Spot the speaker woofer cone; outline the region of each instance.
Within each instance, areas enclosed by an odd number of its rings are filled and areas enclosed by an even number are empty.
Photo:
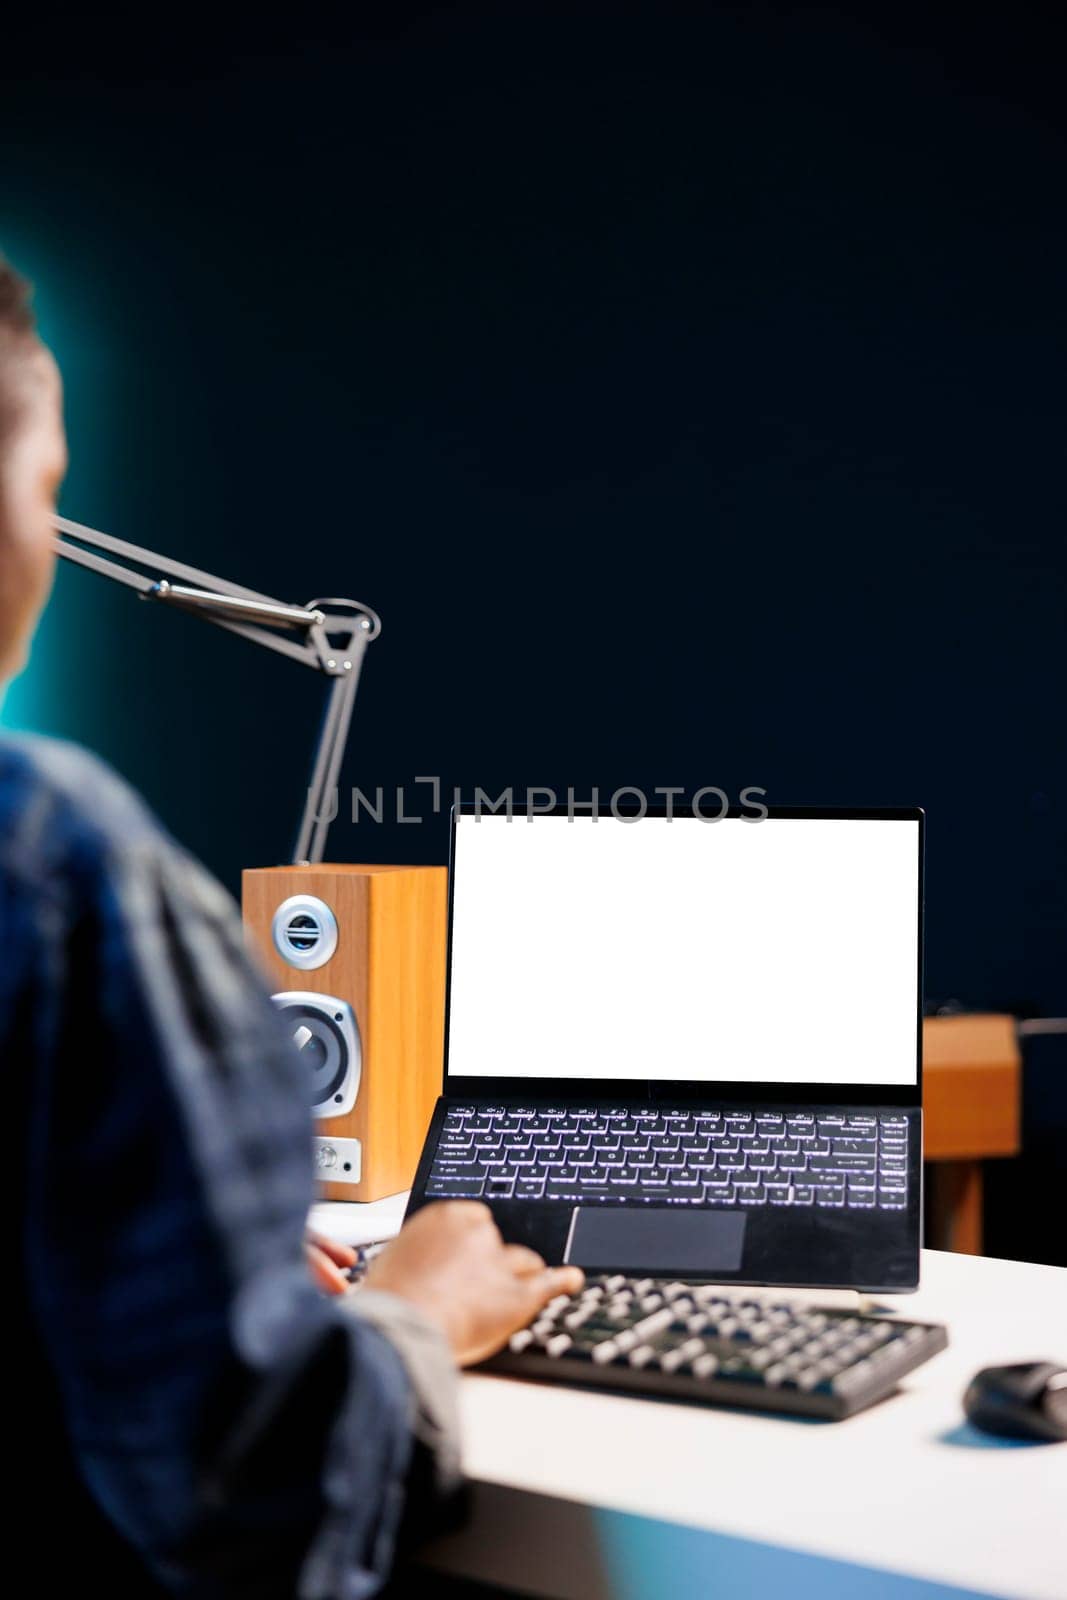
[[[348,1003],[328,995],[294,991],[275,994],[272,999],[293,1039],[301,1063],[305,1070],[311,1105],[318,1119],[345,1115],[352,1109],[358,1093],[362,1064],[361,1042],[354,1012]]]
[[[329,1102],[342,1088],[349,1065],[349,1047],[339,1027],[324,1010],[306,1005],[298,1005],[285,1009],[286,1023],[292,1025],[302,1063],[309,1069],[309,1078],[313,1092],[312,1105],[317,1108]]]

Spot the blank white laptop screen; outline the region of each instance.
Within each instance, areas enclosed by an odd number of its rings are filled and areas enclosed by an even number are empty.
[[[455,836],[448,1073],[465,1077],[719,1081],[908,1086],[917,1083],[919,824],[915,819],[727,818],[711,824],[686,816],[621,822],[611,816],[459,816]]]

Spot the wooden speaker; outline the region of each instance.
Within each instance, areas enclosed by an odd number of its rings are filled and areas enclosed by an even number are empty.
[[[446,868],[360,865],[315,865],[245,870],[242,885],[243,916],[280,1007],[287,1016],[309,1069],[316,1116],[316,1157],[326,1199],[372,1201],[411,1187],[431,1113],[442,1086],[447,896]]]

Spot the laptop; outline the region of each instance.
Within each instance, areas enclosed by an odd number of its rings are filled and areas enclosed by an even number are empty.
[[[530,1244],[551,1263],[575,1263],[588,1270],[716,1282],[907,1292],[918,1285],[921,1209],[922,811],[771,809],[763,820],[732,813],[713,823],[680,809],[632,816],[515,807],[511,816],[462,805],[452,815],[444,1083],[417,1172],[407,1212],[449,1197],[488,1203],[505,1240]]]

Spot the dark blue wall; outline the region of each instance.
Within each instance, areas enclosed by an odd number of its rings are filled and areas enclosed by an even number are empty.
[[[1065,324],[1064,128],[1052,37],[1038,10],[915,8],[507,6],[422,14],[390,8],[379,25],[313,9],[273,36],[253,14],[144,35],[143,12],[20,36],[4,50],[2,240],[39,283],[42,315],[68,373],[72,467],[66,513],[292,599],[351,592],[380,608],[387,627],[367,666],[345,782],[397,784],[431,772],[460,784],[762,784],[778,802],[919,802],[929,809],[928,993],[976,1005],[1065,1012]],[[65,571],[37,661],[11,714],[82,739],[106,753],[232,885],[241,866],[285,857],[321,689],[310,674]],[[338,825],[331,853],[344,858],[443,860],[442,825],[380,829]]]

